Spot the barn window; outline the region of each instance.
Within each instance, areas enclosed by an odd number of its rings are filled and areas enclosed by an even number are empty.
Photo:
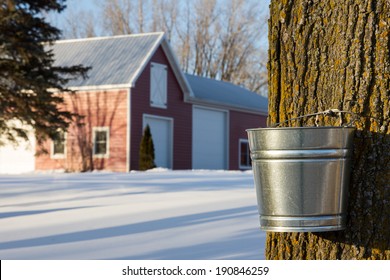
[[[64,131],[58,131],[57,134],[52,141],[52,158],[64,158],[66,153],[66,135]]]
[[[109,155],[109,128],[107,127],[94,127],[93,130],[93,153],[94,157],[108,157]]]
[[[240,169],[250,169],[251,167],[251,161],[249,147],[248,140],[246,139],[239,139],[239,165]]]
[[[162,64],[155,63],[151,63],[151,75],[150,82],[151,80],[150,89],[150,105],[153,107],[163,108],[167,108],[167,66]]]

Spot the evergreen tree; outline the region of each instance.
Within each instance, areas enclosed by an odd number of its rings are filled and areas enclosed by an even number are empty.
[[[152,137],[149,125],[147,125],[144,130],[143,135],[141,141],[139,155],[139,169],[142,170],[147,170],[156,167],[155,163],[154,162],[155,157],[154,150],[154,146]]]
[[[58,67],[54,65],[54,56],[49,46],[60,37],[60,30],[52,26],[45,20],[44,13],[53,12],[61,12],[65,7],[65,0],[3,0],[0,4],[0,136],[16,143],[18,136],[27,139],[26,130],[22,128],[13,127],[12,120],[19,120],[23,125],[34,127],[38,143],[47,137],[54,138],[59,130],[66,130],[73,115],[69,112],[58,108],[63,102],[63,98],[55,92],[63,92],[68,91],[65,87],[68,81],[81,75],[85,78],[88,69],[78,65],[70,67]]]

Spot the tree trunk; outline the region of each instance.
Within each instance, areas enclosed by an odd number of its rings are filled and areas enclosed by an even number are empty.
[[[389,121],[390,103],[390,4],[389,0],[272,0],[270,7],[269,34],[269,126],[300,116],[332,109],[336,109],[354,112],[359,116],[353,123],[356,128],[354,143],[353,168],[349,190],[349,201],[347,213],[347,227],[345,231],[318,233],[267,233],[266,252],[266,259],[390,259],[390,130]],[[312,126],[316,123],[312,117],[284,122],[281,126]],[[318,121],[320,126],[340,126],[339,119],[323,115]],[[343,114],[343,124],[353,121],[356,116]]]

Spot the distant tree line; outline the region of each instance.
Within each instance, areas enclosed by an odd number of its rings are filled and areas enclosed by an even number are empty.
[[[257,0],[114,0],[95,0],[97,6],[92,10],[77,10],[71,8],[65,11],[63,20],[57,23],[63,31],[64,38],[79,38],[131,34],[138,33],[163,31],[173,47],[183,70],[188,73],[228,81],[264,95],[267,95],[267,64],[266,43],[268,9],[264,9],[264,5]]]

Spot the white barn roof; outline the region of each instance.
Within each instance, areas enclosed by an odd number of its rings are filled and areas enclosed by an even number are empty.
[[[147,63],[160,45],[162,46],[181,85],[184,91],[190,91],[188,86],[174,55],[161,31],[156,33],[150,33],[118,36],[83,39],[67,40],[58,41],[51,47],[55,56],[55,66],[68,66],[80,64],[91,69],[88,73],[89,78],[85,80],[81,79],[73,80],[68,83],[67,87],[78,90],[96,88],[108,88],[133,87],[138,77],[142,72]]]
[[[76,64],[80,64],[92,68],[88,73],[89,78],[85,80],[79,79],[71,81],[67,86],[72,87],[104,86],[113,85],[129,85],[132,77],[137,71],[150,54],[160,42],[163,33],[151,33],[151,34],[97,38],[74,40],[57,41],[53,48],[55,56],[55,65],[62,66],[70,66]]]

